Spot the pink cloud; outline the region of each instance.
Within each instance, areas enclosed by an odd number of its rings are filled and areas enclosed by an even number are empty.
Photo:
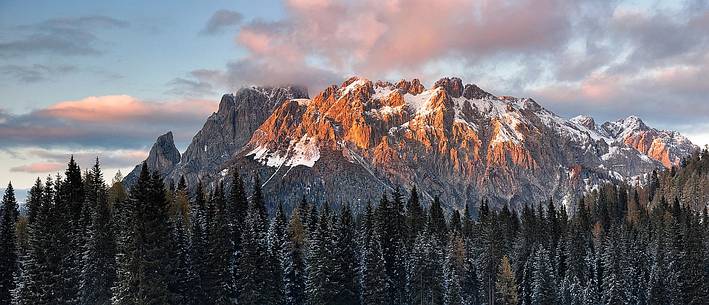
[[[12,172],[39,173],[43,173],[56,172],[62,170],[66,165],[62,163],[48,162],[36,162],[38,163],[33,163],[25,165],[14,167],[9,170]]]
[[[376,79],[394,71],[405,72],[410,71],[419,72],[428,63],[450,57],[461,58],[471,61],[500,52],[511,53],[518,51],[542,52],[566,42],[568,29],[568,13],[571,6],[560,0],[485,1],[445,0],[436,2],[419,0],[405,1],[391,0],[385,1],[291,0],[286,2],[286,18],[276,23],[253,22],[242,27],[235,41],[250,51],[252,59],[292,66],[306,66],[314,56],[324,66],[347,75],[353,71]]]
[[[151,143],[159,135],[173,130],[177,142],[188,141],[209,116],[218,109],[218,99],[210,100],[187,99],[179,100],[146,101],[125,95],[111,95],[109,96],[92,96],[77,100],[58,102],[25,114],[3,114],[0,123],[0,148],[23,146],[51,148],[58,145],[65,146],[84,147],[141,148]]]
[[[79,100],[59,102],[35,112],[39,115],[81,122],[93,122],[97,123],[129,121],[155,117],[168,116],[172,117],[201,115],[205,117],[217,109],[216,101],[194,100],[183,100],[171,102],[146,102],[127,95],[110,95],[106,96],[91,96]]]

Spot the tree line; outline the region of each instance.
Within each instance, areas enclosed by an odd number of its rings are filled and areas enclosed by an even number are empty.
[[[383,195],[378,203],[368,203],[362,213],[354,213],[347,203],[335,211],[327,204],[318,206],[303,198],[288,214],[280,204],[269,214],[257,175],[249,191],[235,169],[230,187],[218,182],[208,193],[202,184],[190,189],[183,178],[174,187],[165,185],[158,173],[151,173],[144,163],[136,185],[126,192],[118,178],[108,187],[98,162],[84,174],[72,158],[64,175],[37,181],[28,193],[26,215],[20,215],[11,184],[6,188],[0,211],[0,304],[210,304],[373,304],[705,304],[709,297],[709,219],[706,208],[691,208],[681,196],[667,197],[667,175],[705,176],[709,171],[705,150],[703,157],[692,159],[643,188],[609,184],[594,190],[573,206],[573,215],[567,215],[567,207],[551,201],[518,207],[491,208],[484,199],[479,205],[446,215],[439,199],[423,200],[415,187],[405,194],[398,188]]]

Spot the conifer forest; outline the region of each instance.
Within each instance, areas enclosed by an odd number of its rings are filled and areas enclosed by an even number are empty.
[[[648,185],[607,184],[586,193],[580,201],[565,205],[551,200],[515,207],[492,207],[485,199],[460,211],[448,211],[436,197],[426,200],[416,188],[388,190],[379,200],[360,207],[348,202],[315,204],[307,199],[268,207],[258,179],[247,189],[237,169],[230,170],[232,184],[188,186],[184,180],[170,186],[144,165],[136,184],[127,190],[119,178],[107,183],[98,160],[93,168],[82,171],[72,157],[63,175],[36,180],[23,207],[18,204],[11,184],[2,197],[0,216],[0,304],[37,305],[61,304],[82,305],[182,304],[197,305],[255,304],[292,305],[357,304],[467,304],[533,305],[550,304],[709,304],[709,220],[706,205],[697,205],[695,196],[708,194],[709,153],[705,150],[684,159],[680,165],[664,171],[653,172]]]

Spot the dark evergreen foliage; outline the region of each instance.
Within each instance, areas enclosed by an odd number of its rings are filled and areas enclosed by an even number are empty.
[[[18,270],[18,258],[16,225],[18,217],[18,207],[14,192],[13,185],[9,183],[4,193],[0,206],[0,305],[11,304],[12,298],[12,292],[16,286],[15,280]]]
[[[278,204],[269,215],[258,174],[254,176],[253,190],[248,198],[235,168],[228,193],[221,181],[206,188],[200,183],[191,189],[182,178],[174,189],[166,189],[157,173],[151,174],[146,165],[127,196],[119,182],[107,188],[98,163],[82,176],[77,163],[71,160],[64,175],[37,181],[28,193],[26,215],[19,214],[11,185],[5,193],[0,210],[0,304],[191,304],[289,304],[633,304],[705,304],[709,296],[709,218],[706,206],[700,205],[707,191],[696,186],[692,179],[705,179],[709,170],[709,152],[691,156],[672,171],[651,173],[649,186],[602,185],[571,206],[551,201],[493,208],[482,198],[474,220],[471,206],[446,214],[438,197],[424,203],[415,187],[406,199],[400,188],[384,195],[375,207],[368,203],[362,214],[354,215],[349,203],[338,203],[340,209],[332,212],[327,204],[309,204],[305,197],[299,202]],[[286,204],[294,207],[288,216]]]

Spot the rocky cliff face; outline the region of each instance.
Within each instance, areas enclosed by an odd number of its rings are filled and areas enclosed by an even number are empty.
[[[175,169],[167,177],[173,179],[184,174],[192,182],[199,178],[206,182],[228,179],[227,170],[237,167],[246,178],[258,173],[271,202],[295,202],[304,195],[315,201],[332,203],[374,201],[383,192],[397,186],[409,187],[416,185],[429,198],[439,194],[449,208],[460,209],[467,203],[475,205],[484,197],[500,204],[509,202],[512,206],[554,198],[568,204],[574,203],[577,195],[606,180],[633,179],[663,164],[668,165],[696,147],[675,133],[654,130],[631,118],[598,126],[590,116],[566,120],[543,108],[532,99],[496,96],[457,78],[442,78],[427,90],[417,79],[392,83],[352,77],[339,86],[328,87],[310,100],[296,90],[287,91],[274,98],[257,90],[223,98],[219,112],[213,115],[197,135]],[[252,105],[257,95],[261,100],[262,108],[237,111],[239,104]]]
[[[149,167],[165,173],[165,179],[174,182],[179,181],[180,176],[184,176],[190,185],[196,185],[200,179],[206,184],[214,180],[213,176],[221,171],[221,166],[232,158],[236,152],[248,142],[254,132],[271,114],[276,106],[287,100],[302,98],[308,98],[306,87],[286,86],[284,87],[251,87],[243,88],[232,94],[225,94],[222,98],[217,112],[212,114],[207,120],[202,128],[193,138],[191,143],[172,168],[162,167]]]
[[[156,143],[153,145],[145,162],[149,169],[158,171],[161,175],[165,177],[169,176],[180,161],[180,153],[175,145],[172,132],[169,132],[158,137]],[[127,185],[133,185],[137,180],[141,170],[142,164],[138,164],[125,178],[123,182]]]
[[[693,144],[688,139],[677,132],[673,131],[658,130],[647,126],[639,117],[631,116],[625,119],[612,122],[606,122],[601,127],[608,135],[630,147],[634,148],[640,152],[655,160],[662,162],[664,166],[669,168],[674,165],[678,165],[682,158],[692,153],[697,147]]]

